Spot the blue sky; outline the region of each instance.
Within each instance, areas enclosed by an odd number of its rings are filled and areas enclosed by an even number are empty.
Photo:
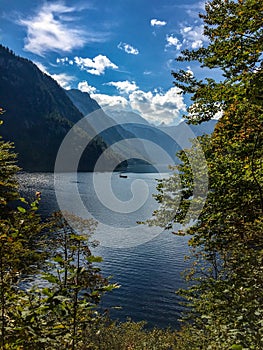
[[[206,45],[206,39],[202,34],[202,23],[197,14],[204,11],[204,2],[189,0],[76,0],[53,1],[31,0],[0,0],[0,42],[11,49],[17,54],[32,60],[43,70],[54,78],[66,89],[75,88],[88,92],[99,102],[102,107],[112,106],[117,109],[135,110],[154,125],[163,122],[167,124],[177,124],[190,101],[178,93],[178,89],[173,86],[172,70],[184,68],[198,77],[203,76],[206,72],[198,67],[197,63],[181,63],[174,61],[181,50],[186,48],[193,49]]]

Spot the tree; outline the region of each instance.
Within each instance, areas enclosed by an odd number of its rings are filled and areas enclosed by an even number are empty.
[[[74,350],[83,344],[85,334],[94,323],[98,323],[101,317],[98,311],[98,305],[103,294],[117,287],[101,275],[100,270],[95,264],[101,261],[100,257],[93,256],[89,247],[95,243],[90,242],[90,237],[96,226],[96,222],[79,218],[71,214],[58,212],[53,214],[52,218],[44,222],[37,212],[40,199],[39,193],[33,203],[28,203],[24,198],[20,197],[16,175],[19,169],[16,165],[16,154],[12,153],[13,143],[0,141],[0,278],[0,349],[56,349],[65,348]],[[1,115],[4,110],[0,109]]]
[[[78,348],[86,342],[85,335],[91,329],[103,318],[98,311],[98,305],[103,294],[108,291],[118,287],[114,284],[110,284],[107,278],[102,277],[99,267],[95,266],[94,263],[102,262],[102,258],[92,255],[90,247],[97,244],[89,240],[96,227],[96,222],[93,220],[85,220],[67,212],[55,212],[51,219],[51,225],[52,231],[50,235],[49,247],[50,257],[48,270],[43,273],[42,277],[46,283],[39,282],[30,292],[31,304],[25,314],[25,306],[23,309],[27,321],[34,319],[34,325],[30,324],[31,335],[23,345],[28,349],[34,349],[37,347],[43,349],[57,349],[64,348],[73,350]]]
[[[16,164],[16,154],[11,152],[13,148],[13,144],[9,142],[4,142],[0,137],[0,152],[1,156],[0,161],[0,207],[1,219],[9,208],[10,210],[9,203],[13,200],[18,199],[18,193],[17,191],[18,185],[15,179],[15,175],[19,169]],[[0,106],[0,116],[5,112]],[[4,122],[0,121],[0,125]]]
[[[207,200],[204,208],[196,223],[186,232],[192,236],[189,242],[196,260],[188,276],[196,282],[186,291],[181,291],[192,307],[191,317],[194,322],[191,330],[193,345],[197,349],[261,349],[263,332],[263,311],[262,307],[263,299],[262,288],[263,232],[262,161],[263,112],[262,97],[263,65],[262,61],[263,37],[262,19],[263,13],[263,1],[247,0],[232,1],[214,0],[206,4],[206,13],[199,16],[204,20],[204,33],[209,41],[208,46],[192,51],[184,50],[178,61],[198,61],[202,67],[222,70],[222,79],[216,82],[212,76],[200,81],[184,70],[172,73],[176,80],[175,85],[181,88],[183,93],[189,93],[193,102],[186,117],[189,123],[199,123],[212,118],[217,112],[222,115],[212,136],[206,136],[199,138],[207,160],[209,179],[209,187]],[[192,197],[194,184],[190,165],[186,157],[194,151],[194,145],[192,150],[180,151],[181,164],[175,168],[175,175],[159,184],[159,194],[156,199],[162,203],[160,210],[155,213],[153,224],[163,223],[165,227],[171,228],[175,222],[183,222],[189,207],[189,203],[197,199]],[[176,194],[181,196],[180,204],[167,226],[167,219],[171,212],[171,204]],[[183,183],[183,190],[178,193],[179,181]]]
[[[40,216],[36,212],[38,205],[38,199],[30,204],[20,197],[18,190],[18,184],[15,176],[19,169],[16,165],[16,154],[12,153],[13,143],[0,141],[0,311],[0,330],[1,348],[6,349],[8,345],[16,342],[16,306],[19,301],[21,291],[19,287],[25,276],[34,273],[39,266],[44,260],[46,256],[42,246],[42,233],[45,228],[45,224],[41,222]],[[1,115],[4,111],[0,110]]]

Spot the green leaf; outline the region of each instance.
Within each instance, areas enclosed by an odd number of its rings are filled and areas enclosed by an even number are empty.
[[[110,284],[106,286],[103,287],[103,290],[106,291],[112,291],[112,290],[120,288],[121,286],[116,283],[112,284]]]
[[[63,258],[61,257],[63,256],[58,255],[54,257],[53,260],[53,261],[61,264],[65,262]]]
[[[241,350],[244,348],[242,347],[244,346],[235,344],[233,345],[232,345],[230,349],[235,350]]]
[[[95,263],[93,262],[99,263],[103,261],[103,258],[99,256],[94,256],[92,255],[88,257],[87,258],[86,260],[91,263]]]
[[[27,200],[25,198],[21,197],[18,199],[23,203],[28,204]]]
[[[17,207],[17,208],[19,212],[24,213],[26,213],[26,209],[20,206]]]
[[[57,284],[59,283],[59,279],[55,276],[51,274],[49,274],[45,273],[47,274],[42,274],[42,278],[47,281],[51,283]]]

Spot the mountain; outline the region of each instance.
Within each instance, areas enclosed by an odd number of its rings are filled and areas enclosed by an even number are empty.
[[[164,132],[172,138],[173,138],[180,146],[181,144],[183,148],[185,144],[187,148],[187,142],[192,138],[206,134],[212,134],[214,130],[217,120],[212,119],[212,120],[207,121],[202,123],[203,124],[193,125],[191,124],[189,125],[183,122],[175,126],[158,126],[159,130]]]
[[[97,101],[91,98],[89,94],[90,93],[79,91],[81,90],[75,89],[71,89],[69,90],[65,90],[65,92],[73,103],[84,116],[85,116],[101,108]]]
[[[205,134],[209,134],[213,133],[217,120],[213,119],[210,120],[197,125],[193,125],[191,124],[187,126],[191,129],[195,136],[200,136]],[[169,134],[173,135],[177,134],[179,136],[182,132],[183,134],[183,125],[186,125],[183,122],[175,126],[170,126],[164,125],[158,126],[159,129],[169,133]]]
[[[136,124],[151,125],[149,122],[137,113],[130,111],[117,110],[116,108],[107,108],[106,113],[118,123],[120,124],[131,123]]]
[[[103,139],[106,142],[107,146],[112,148],[114,152],[121,156],[124,159],[128,159],[127,163],[132,164],[143,163],[149,161],[150,157],[145,150],[143,144],[133,132],[127,128],[123,127],[120,122],[116,121],[107,114],[104,111],[95,100],[91,98],[89,94],[76,89],[69,90],[65,92],[74,104],[86,117],[88,121],[96,131]]]
[[[177,161],[176,153],[183,148],[189,147],[191,138],[205,134],[212,134],[217,121],[213,120],[197,125],[187,125],[185,122],[175,126],[167,126],[164,124],[157,126],[152,125],[140,115],[131,111],[127,111],[114,108],[107,108],[104,112],[96,101],[91,98],[89,94],[74,89],[65,91],[78,109],[85,115],[92,126],[102,137],[106,141],[107,145],[112,147],[115,152],[119,154],[125,159],[132,157],[136,159],[127,161],[129,171],[153,171],[153,167],[144,164],[151,164],[156,168],[167,169],[167,164],[172,164]],[[101,133],[100,130],[106,130]],[[120,140],[121,144],[117,144]]]
[[[66,93],[64,89],[59,86],[56,81],[38,69],[36,65],[30,61],[24,58],[16,56],[11,50],[0,45],[0,104],[7,112],[3,115],[4,123],[1,128],[0,132],[4,139],[13,141],[19,156],[19,164],[25,171],[53,171],[57,152],[64,138],[73,125],[83,118],[83,115],[73,103]],[[97,159],[108,146],[101,137],[96,137],[89,144],[84,152],[79,165],[79,170],[92,171]],[[80,128],[76,128],[74,139],[77,144],[72,144],[71,148],[78,147],[78,142],[82,143],[88,139],[91,140],[96,133],[94,129],[86,123],[84,132]],[[107,157],[108,165],[105,161],[105,169],[110,168],[112,162],[116,163],[120,157],[112,152],[108,152]],[[72,170],[69,161],[66,165],[67,171]]]
[[[138,114],[130,111],[107,109],[107,113],[126,130],[134,134],[139,141],[143,144],[145,150],[148,155],[150,163],[154,165],[162,165],[171,164],[175,158],[175,154],[179,149],[178,145],[172,140],[170,136],[165,134],[163,131],[159,130],[156,126],[152,125],[146,120]]]
[[[136,166],[150,163],[154,165],[163,164],[170,164],[176,160],[176,154],[183,142],[189,138],[189,130],[193,131],[193,136],[212,132],[216,121],[212,121],[195,126],[185,127],[185,123],[177,126],[153,126],[136,113],[116,110],[103,111],[95,100],[87,94],[75,89],[67,91],[62,88],[48,75],[39,70],[35,64],[24,58],[16,56],[12,51],[0,45],[0,104],[6,111],[3,117],[5,124],[1,126],[0,133],[4,139],[14,141],[19,157],[19,164],[25,171],[53,171],[57,153],[63,140],[71,129],[71,136],[63,160],[63,171],[73,171],[72,165],[79,153],[83,153],[80,159],[78,170],[83,171],[92,171],[97,161],[103,153],[103,161],[98,170],[111,170],[121,163],[124,168],[130,165],[136,170]],[[87,117],[83,123],[83,116]]]
[[[152,125],[138,114],[128,111],[116,111],[110,109],[107,113],[117,122],[121,124],[123,128],[132,133],[143,142],[144,148],[149,156],[150,162],[153,164],[163,165],[172,164],[177,161],[176,153],[183,148],[190,146],[189,139],[205,134],[210,134],[212,133],[217,122],[216,120],[211,120],[198,125],[187,125],[185,122],[175,126],[165,126],[162,124],[159,126]]]

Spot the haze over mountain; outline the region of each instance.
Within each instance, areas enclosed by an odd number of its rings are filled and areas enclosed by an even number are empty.
[[[66,93],[74,104],[78,108],[91,124],[96,131],[103,139],[107,144],[107,146],[111,147],[114,151],[125,159],[129,159],[129,164],[141,163],[138,159],[143,159],[148,162],[150,159],[149,155],[145,151],[142,142],[137,141],[137,144],[131,140],[137,137],[130,131],[122,126],[117,122],[106,114],[96,101],[90,97],[90,95],[77,89],[72,89],[70,90],[66,90]],[[136,157],[137,161],[134,161]]]
[[[163,124],[159,126],[153,125],[136,113],[128,111],[115,110],[111,108],[106,111],[115,121],[121,124],[123,128],[134,134],[138,139],[151,141],[148,143],[144,142],[144,147],[149,155],[150,159],[153,164],[172,164],[177,161],[176,153],[185,145],[187,145],[187,141],[197,136],[205,134],[210,134],[212,133],[217,122],[217,120],[213,120],[197,125],[188,125],[183,122],[174,126],[167,126]],[[158,152],[158,146],[165,151],[166,155],[162,152]],[[153,149],[153,145],[157,145],[157,148]],[[170,156],[171,161],[168,160]]]
[[[156,126],[151,124],[141,116],[136,113],[122,109],[107,107],[104,112],[96,101],[87,93],[76,89],[66,91],[71,100],[88,119],[93,127],[96,131],[105,130],[100,134],[109,146],[112,145],[115,152],[122,155],[126,159],[131,157],[138,158],[136,161],[129,160],[129,169],[135,170],[138,169],[139,159],[143,159],[154,165],[166,166],[177,161],[176,153],[181,149],[185,141],[191,138],[207,133],[212,133],[216,123],[215,119],[202,125],[194,125],[188,126],[184,123],[174,126]],[[114,142],[122,141],[120,145]],[[137,142],[132,142],[135,137]],[[95,115],[91,113],[97,111]]]
[[[77,123],[78,127],[74,127],[74,133],[69,147],[73,157],[76,157],[72,152],[88,140],[92,140],[81,157],[78,170],[83,171],[92,171],[99,157],[103,154],[103,165],[99,170],[112,170],[122,162],[123,169],[129,164],[135,171],[137,166],[147,163],[167,165],[176,162],[176,152],[181,149],[180,144],[188,137],[183,123],[176,126],[154,126],[136,113],[115,108],[104,111],[100,106],[88,93],[76,89],[65,90],[54,80],[48,75],[44,73],[32,62],[24,58],[17,56],[7,48],[0,46],[0,104],[6,111],[3,117],[5,122],[1,129],[1,133],[5,140],[15,141],[16,150],[19,154],[19,164],[25,171],[53,171],[58,150],[63,140],[73,125]],[[196,135],[212,132],[216,123],[214,120],[200,125],[188,127]],[[72,171],[71,164],[65,155],[65,171]],[[78,124],[86,115],[85,130]]]

